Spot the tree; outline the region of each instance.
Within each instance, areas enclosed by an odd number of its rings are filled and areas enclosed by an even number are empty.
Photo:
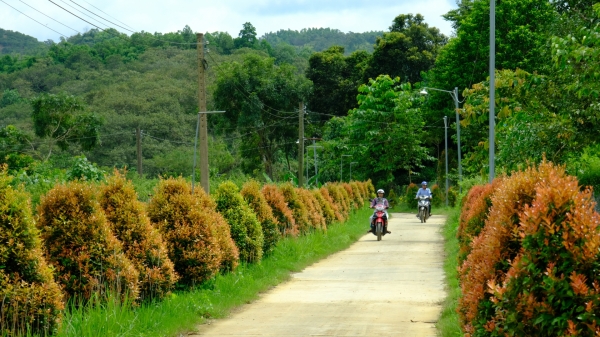
[[[375,78],[380,75],[386,74],[393,78],[399,76],[403,82],[419,82],[421,78],[421,72],[429,70],[433,65],[441,47],[447,42],[447,38],[434,27],[430,27],[425,23],[422,15],[403,14],[395,17],[389,33],[384,33],[382,37],[377,38],[374,51],[365,75],[371,78]]]
[[[298,137],[297,111],[299,102],[304,101],[310,88],[310,82],[295,74],[295,68],[286,64],[280,66],[274,65],[274,59],[262,57],[256,54],[251,53],[245,55],[242,63],[237,62],[225,63],[219,68],[213,96],[215,105],[217,109],[226,111],[225,116],[227,123],[239,130],[244,145],[241,150],[246,152],[253,162],[259,162],[263,164],[266,173],[273,179],[274,175],[274,164],[277,158],[278,150],[287,156],[294,154]]]
[[[83,102],[77,97],[63,93],[59,94],[42,94],[32,100],[31,105],[33,109],[32,117],[34,126],[34,131],[37,136],[41,138],[46,138],[50,140],[49,148],[46,160],[51,156],[53,145],[58,145],[62,150],[66,150],[71,144],[79,144],[83,150],[89,150],[95,147],[100,141],[99,130],[102,124],[102,120],[97,115],[85,111],[86,108]]]
[[[7,164],[9,170],[13,171],[13,170],[17,171],[26,167],[34,161],[29,154],[32,145],[30,137],[21,130],[12,125],[9,125],[3,128],[0,128],[0,166],[3,164]]]
[[[249,22],[243,23],[243,29],[239,32],[239,36],[234,41],[235,47],[239,49],[245,47],[250,48],[254,48],[258,41],[257,37],[256,28]]]
[[[322,52],[314,53],[309,60],[309,67],[306,72],[306,77],[313,82],[313,90],[311,93],[308,104],[310,109],[316,112],[323,114],[321,120],[326,120],[330,119],[331,115],[338,116],[343,116],[347,115],[348,111],[356,106],[357,87],[362,84],[363,71],[369,56],[366,52],[362,51],[356,52],[348,57],[344,57],[344,48],[339,46],[333,46]]]
[[[357,162],[356,169],[356,178],[361,179],[372,177],[377,185],[389,186],[394,183],[396,176],[422,166],[425,161],[432,159],[423,145],[421,139],[424,132],[422,128],[424,124],[414,95],[409,84],[402,84],[399,78],[393,79],[386,75],[382,75],[359,88],[359,94],[357,98],[359,107],[350,111],[343,126],[344,141],[341,145],[345,147],[346,153],[352,155],[352,161]]]

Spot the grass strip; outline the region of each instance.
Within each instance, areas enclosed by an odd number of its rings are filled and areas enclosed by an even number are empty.
[[[460,293],[457,270],[458,266],[457,254],[459,249],[458,240],[456,236],[458,227],[460,212],[460,208],[454,208],[449,210],[446,222],[442,230],[445,241],[445,258],[444,267],[446,283],[447,296],[444,302],[441,315],[436,326],[441,336],[446,337],[463,336],[460,326],[458,314],[456,310]]]
[[[196,326],[203,323],[207,318],[221,318],[226,316],[233,308],[255,300],[260,293],[290,278],[290,273],[299,271],[319,260],[331,254],[347,248],[364,234],[368,226],[368,218],[372,212],[368,207],[353,213],[345,224],[335,224],[329,227],[327,232],[314,232],[298,238],[287,238],[280,241],[273,253],[265,257],[260,264],[243,264],[234,272],[218,276],[192,290],[176,292],[169,298],[162,301],[133,308],[127,305],[123,305],[117,300],[110,300],[104,304],[80,308],[72,308],[66,313],[59,336],[75,336],[79,337],[96,336],[172,336],[188,331],[194,331]]]

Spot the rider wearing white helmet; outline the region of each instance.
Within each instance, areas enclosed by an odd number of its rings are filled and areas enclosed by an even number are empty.
[[[391,231],[387,230],[388,216],[387,209],[389,208],[389,204],[388,200],[384,197],[384,190],[380,188],[377,192],[378,197],[373,199],[370,204],[370,208],[374,208],[378,204],[382,204],[385,208],[386,209],[384,217],[384,221],[385,221],[384,225],[387,234],[391,234]],[[372,232],[373,232],[373,228],[374,224],[373,222],[375,215],[375,211],[374,213],[370,218],[370,223],[371,229],[367,231],[367,233]]]

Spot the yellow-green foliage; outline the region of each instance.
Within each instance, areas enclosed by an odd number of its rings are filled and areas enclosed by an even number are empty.
[[[357,207],[361,207],[364,206],[365,198],[360,188],[359,183],[358,183],[354,181],[350,183],[349,184],[352,189],[352,191],[354,196],[354,200]]]
[[[213,234],[216,235],[222,254],[221,271],[232,271],[236,269],[239,263],[239,251],[232,238],[229,225],[223,217],[223,216],[216,211],[216,203],[203,189],[199,188],[194,190],[194,195],[203,211],[210,214],[214,222],[213,224],[215,230]]]
[[[215,199],[217,206],[217,211],[223,215],[230,226],[231,236],[239,250],[240,260],[248,262],[257,262],[261,260],[263,252],[262,248],[264,241],[262,229],[254,211],[250,208],[239,192],[238,188],[232,181],[227,181],[220,184],[215,193]]]
[[[125,256],[121,242],[114,235],[96,197],[97,186],[78,181],[57,185],[43,197],[38,207],[39,223],[48,259],[55,269],[55,276],[69,297],[74,296],[78,299],[88,300],[95,294],[105,296],[110,292],[119,292],[123,298],[137,299],[139,291],[139,273],[129,259]]]
[[[27,330],[42,335],[49,335],[56,329],[61,317],[61,311],[64,307],[62,294],[58,285],[54,280],[51,270],[43,256],[39,233],[34,224],[29,196],[20,188],[11,188],[12,177],[8,176],[5,167],[0,167],[0,304],[0,335],[23,335]]]
[[[285,183],[280,185],[280,189],[288,206],[292,211],[292,212],[300,233],[307,233],[311,226],[306,206],[298,196],[295,189],[291,183]]]
[[[350,210],[350,205],[348,195],[344,188],[343,188],[341,184],[337,183],[326,184],[326,186],[329,192],[336,204],[337,203],[344,218],[344,222],[348,218]]]
[[[417,204],[416,195],[420,187],[413,183],[412,183],[407,186],[406,190],[405,199],[410,207],[413,208],[417,208],[418,202]]]
[[[370,196],[368,187],[366,182],[359,181],[355,183],[357,183],[360,189],[361,194],[363,198],[363,202],[365,202],[368,200],[370,200]]]
[[[299,233],[298,226],[294,217],[291,209],[289,208],[284,196],[280,189],[276,185],[270,184],[265,184],[261,191],[267,202],[270,206],[275,216],[279,223],[279,229],[282,235],[297,236]]]
[[[375,190],[374,186],[370,178],[367,182],[365,182],[366,187],[367,191],[368,195],[367,193],[369,199],[372,199],[376,197]]]
[[[346,193],[347,201],[348,199],[349,209],[353,210],[357,208],[356,197],[353,190],[352,189],[351,185],[348,183],[341,183],[341,186]]]
[[[153,298],[163,298],[172,290],[178,277],[174,271],[174,266],[168,255],[166,245],[159,231],[151,225],[144,206],[138,199],[132,183],[116,170],[114,174],[101,188],[100,204],[105,213],[113,232],[122,243],[126,255],[134,264],[140,273],[140,296],[142,300],[149,300]]]
[[[256,180],[252,180],[245,183],[242,187],[241,193],[244,199],[255,213],[262,227],[264,239],[263,248],[263,254],[266,255],[273,251],[281,235],[278,229],[279,224],[277,220],[274,216],[271,208],[263,195],[260,191],[260,185]]]
[[[341,205],[336,202],[331,195],[328,187],[323,186],[318,190],[324,199],[330,206],[334,213],[336,221],[343,222],[345,219],[341,209]]]
[[[190,186],[183,178],[174,179],[160,180],[153,197],[148,204],[148,214],[152,223],[158,227],[167,243],[169,254],[182,281],[188,284],[200,283],[213,277],[222,267],[224,253],[214,224],[219,221],[216,213],[206,212],[205,207],[207,202],[196,195],[192,195]]]
[[[301,201],[303,202],[307,209],[308,216],[311,227],[315,229],[326,230],[326,224],[322,209],[320,204],[315,198],[312,193],[308,190],[300,188],[296,188],[296,192]]]
[[[330,224],[337,220],[335,213],[332,207],[332,201],[331,203],[327,201],[321,192],[321,190],[312,190],[311,192],[318,203],[320,205],[325,222],[325,226],[322,227],[325,231]]]

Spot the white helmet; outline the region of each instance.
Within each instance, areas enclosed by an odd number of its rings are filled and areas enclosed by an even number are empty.
[[[377,190],[378,195],[380,193],[385,193],[383,189],[381,189]]]

